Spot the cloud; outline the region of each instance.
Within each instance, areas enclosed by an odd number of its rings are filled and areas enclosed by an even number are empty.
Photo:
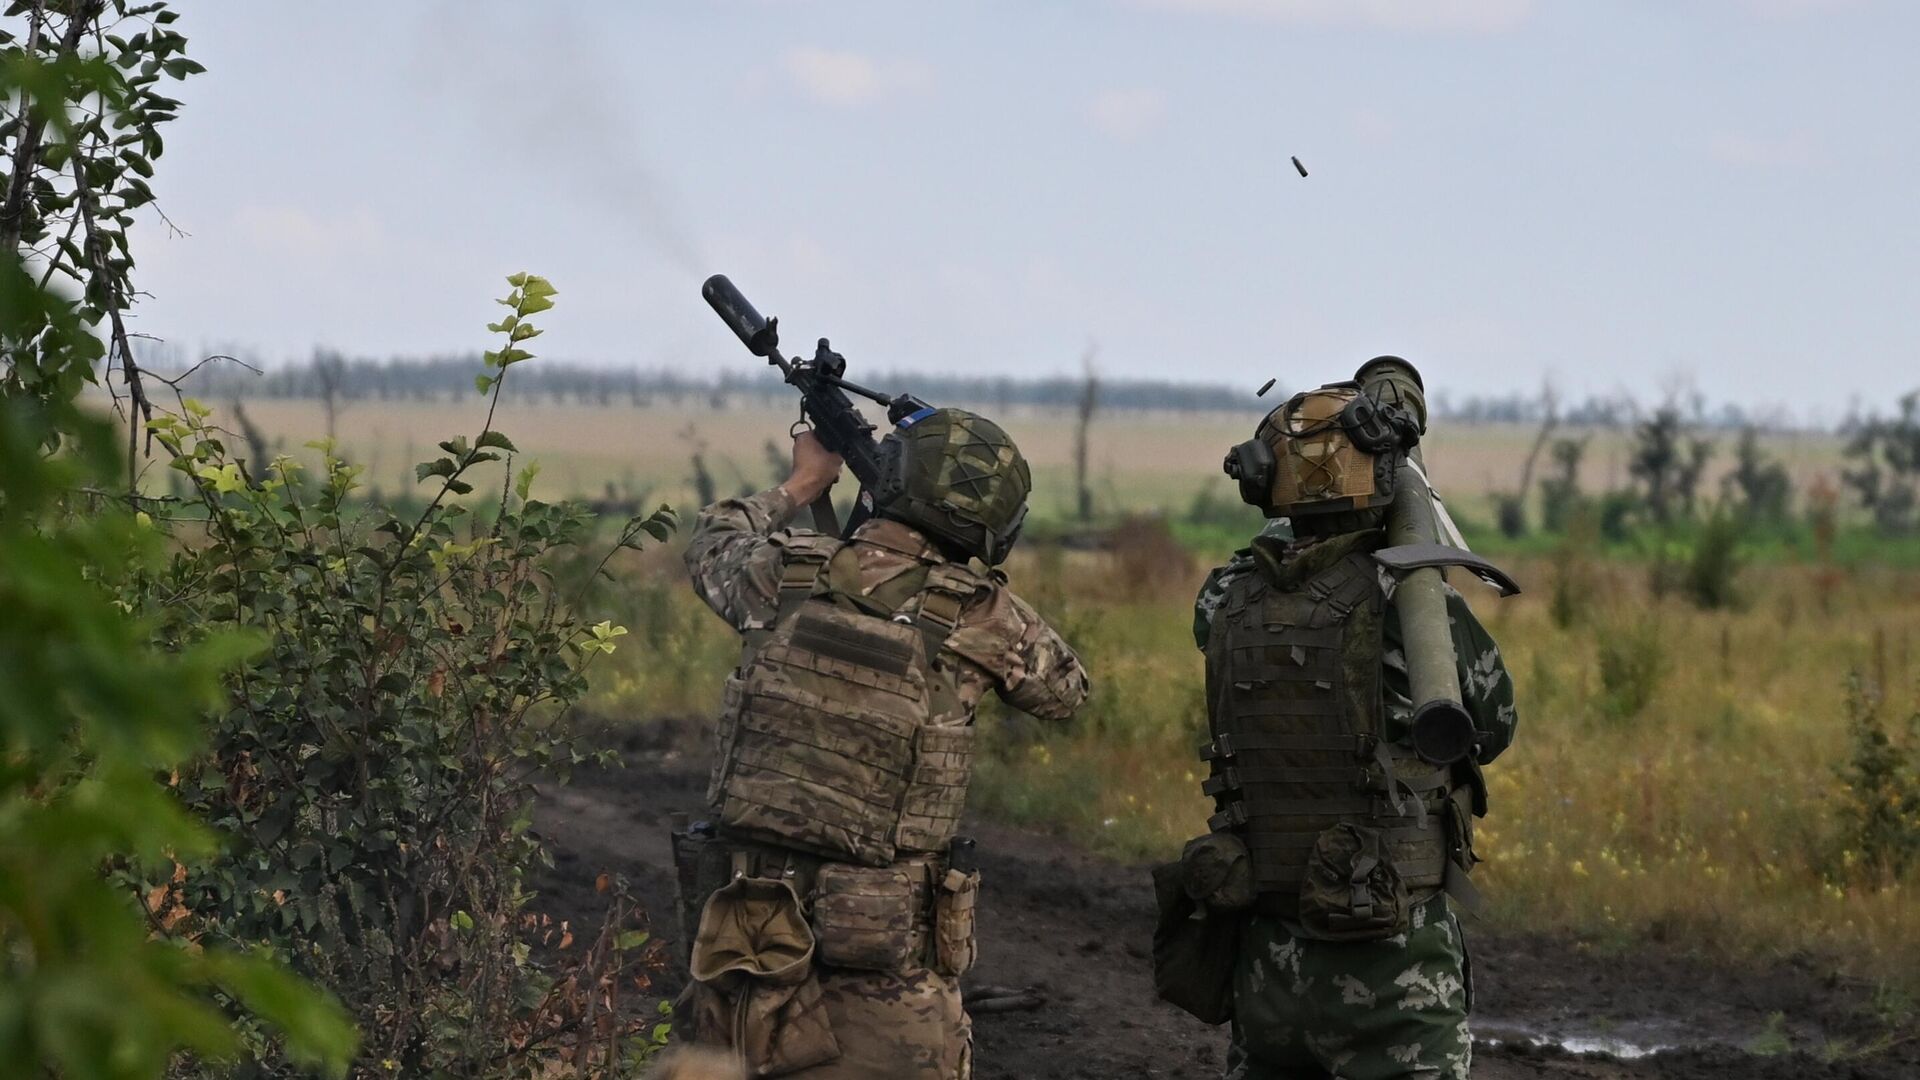
[[[1094,97],[1087,107],[1087,117],[1099,130],[1113,137],[1124,140],[1137,138],[1160,126],[1166,117],[1167,109],[1165,96],[1161,91],[1149,88],[1110,89]]]
[[[931,70],[924,64],[912,61],[878,61],[860,53],[811,47],[794,47],[783,56],[783,65],[789,77],[807,96],[820,103],[841,107],[863,106],[893,95],[922,89],[931,82]]]
[[[1714,134],[1706,143],[1706,152],[1710,158],[1724,164],[1746,168],[1796,167],[1810,164],[1814,156],[1811,140],[1803,134],[1768,138],[1728,132]]]
[[[1133,0],[1139,5],[1168,11],[1227,16],[1281,23],[1333,26],[1357,26],[1403,32],[1500,33],[1513,30],[1532,14],[1534,0]]]

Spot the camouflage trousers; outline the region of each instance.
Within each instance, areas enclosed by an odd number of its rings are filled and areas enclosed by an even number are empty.
[[[1279,920],[1253,916],[1245,929],[1234,975],[1234,1021],[1225,1080],[1466,1080],[1472,1060],[1468,1018],[1471,999],[1470,968],[1459,924],[1441,897],[1415,908],[1410,932],[1373,942],[1332,942],[1298,937]]]
[[[842,1052],[839,1060],[789,1075],[798,1080],[968,1080],[972,1073],[971,1023],[962,1006],[959,980],[922,968],[902,975],[821,967],[822,1002]]]
[[[972,1073],[971,1023],[963,1008],[959,980],[922,968],[898,974],[815,966],[819,989],[818,1006],[839,1048],[839,1056],[822,1064],[772,1075],[800,1080],[970,1080]],[[695,1045],[728,1046],[728,1036],[722,1024],[702,1025],[696,1020],[678,1033]]]

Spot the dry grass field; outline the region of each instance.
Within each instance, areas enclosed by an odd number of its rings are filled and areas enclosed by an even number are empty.
[[[685,408],[571,405],[516,402],[509,394],[495,420],[527,456],[542,462],[541,486],[550,495],[600,496],[608,487],[684,506],[692,499],[690,456],[700,447],[722,493],[773,482],[765,446],[770,438],[782,444],[798,412],[748,406],[696,412]],[[1108,511],[1184,510],[1206,484],[1230,498],[1219,464],[1226,448],[1249,437],[1258,410],[1251,405],[1246,414],[1113,412],[1097,416],[1090,435],[1090,473],[1097,502]],[[438,440],[476,429],[484,413],[477,399],[461,403],[355,402],[338,411],[335,431],[343,452],[366,467],[365,481],[390,494],[413,489],[413,464],[429,456]],[[1535,434],[1533,428],[1490,425],[1448,429],[1436,425],[1427,450],[1436,480],[1465,514],[1487,518],[1487,493],[1515,488]],[[1042,519],[1065,516],[1072,504],[1073,417],[1067,413],[1017,408],[997,414],[1029,458],[1036,472],[1035,513]],[[247,402],[246,413],[264,435],[293,453],[327,433],[324,412],[313,400],[262,400]],[[1797,486],[1838,469],[1840,443],[1830,435],[1769,435],[1764,446],[1788,466]],[[1626,484],[1627,436],[1617,432],[1592,432],[1583,477],[1588,486],[1602,490]],[[1708,467],[1707,489],[1715,492],[1731,456],[1731,439]],[[215,401],[216,418],[231,427],[231,404]]]

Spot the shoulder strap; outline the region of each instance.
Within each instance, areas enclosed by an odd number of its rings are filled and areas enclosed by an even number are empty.
[[[814,591],[819,578],[841,545],[840,541],[823,535],[788,533],[774,537],[774,542],[783,549],[784,555],[776,602],[776,624],[785,622]]]
[[[939,563],[929,568],[915,624],[922,632],[929,662],[935,660],[947,639],[958,626],[963,607],[981,585],[980,578],[967,568],[951,563]]]

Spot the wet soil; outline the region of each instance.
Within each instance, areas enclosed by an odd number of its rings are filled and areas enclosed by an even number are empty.
[[[1468,926],[1475,985],[1475,1077],[1491,1080],[1537,1077],[1603,1080],[1783,1078],[1920,1079],[1920,1031],[1910,1017],[1898,1025],[1873,1010],[1871,988],[1797,961],[1761,967],[1712,963],[1660,945],[1604,950],[1578,941]],[[975,1015],[977,1074],[982,1080],[1103,1080],[1139,1077],[1218,1078],[1224,1062],[1226,1034],[1154,999],[1148,964],[1154,904],[1146,869],[1093,857],[1060,837],[976,821],[983,876],[980,959],[965,981],[970,995],[1020,990],[1036,1007]],[[554,851],[555,867],[540,880],[541,907],[584,928],[605,905],[594,882],[602,872],[622,877],[653,915],[655,934],[671,948],[677,935],[668,833],[672,814],[700,812],[705,778],[698,731],[690,725],[662,725],[622,736],[623,769],[583,771],[569,786],[544,788],[535,828]],[[685,976],[669,965],[658,973],[654,992],[670,998]],[[1780,1052],[1757,1056],[1744,1048],[1769,1045]]]

